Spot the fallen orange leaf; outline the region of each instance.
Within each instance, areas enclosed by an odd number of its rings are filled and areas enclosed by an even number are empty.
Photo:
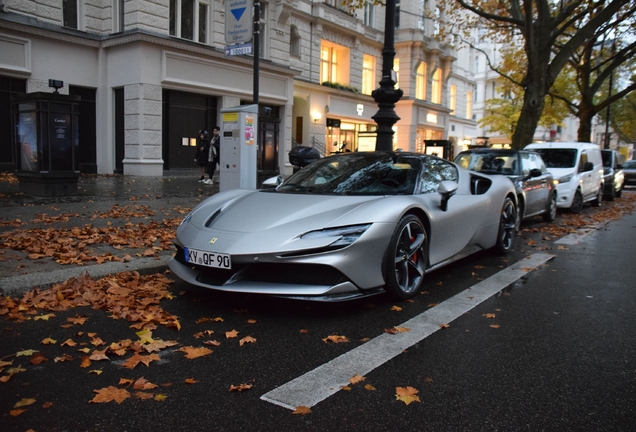
[[[295,411],[292,412],[292,414],[296,414],[303,415],[310,414],[312,411],[307,407],[303,406],[299,406],[297,407],[296,407]]]
[[[104,403],[114,401],[120,404],[126,399],[130,397],[130,393],[125,389],[121,389],[111,386],[98,390],[93,390],[93,392],[97,394],[89,403]]]
[[[186,353],[185,357],[189,359],[192,359],[200,357],[211,354],[213,351],[207,348],[203,347],[197,348],[191,346],[187,346],[179,349],[179,351]]]
[[[418,395],[417,397],[418,390],[409,386],[405,388],[399,387],[396,388],[396,399],[401,401],[408,405],[413,402],[420,402]]]

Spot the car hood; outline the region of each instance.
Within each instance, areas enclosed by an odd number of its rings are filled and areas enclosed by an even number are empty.
[[[245,191],[241,194],[234,190],[218,194],[199,205],[192,213],[190,222],[197,227],[244,234],[261,232],[296,233],[314,229],[360,223],[377,222],[379,215],[361,210],[364,206],[382,199],[382,196],[351,196],[309,195],[256,191]]]

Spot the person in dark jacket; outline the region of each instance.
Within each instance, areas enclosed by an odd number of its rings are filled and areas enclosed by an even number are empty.
[[[216,168],[217,163],[219,163],[220,149],[220,129],[217,125],[213,129],[213,133],[210,142],[208,160],[207,173],[209,178],[203,182],[209,185],[213,185],[213,179]]]
[[[207,130],[199,130],[199,138],[197,144],[197,150],[195,156],[195,161],[199,167],[200,173],[200,177],[198,181],[203,183],[205,180],[205,170],[208,163],[208,158],[209,148],[210,144],[209,137]]]

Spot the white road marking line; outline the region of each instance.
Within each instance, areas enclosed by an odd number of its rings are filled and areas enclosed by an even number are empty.
[[[297,378],[261,396],[262,400],[293,410],[299,406],[312,407],[337,392],[344,386],[348,385],[350,379],[356,375],[365,375],[440,329],[440,324],[449,323],[478,305],[544,263],[552,259],[554,255],[542,253],[535,253],[501,271],[496,274],[398,326],[407,327],[411,331],[394,334],[385,333]]]

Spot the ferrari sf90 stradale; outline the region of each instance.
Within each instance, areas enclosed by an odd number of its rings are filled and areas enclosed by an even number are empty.
[[[325,301],[344,300],[385,291],[398,298],[411,298],[419,292],[426,273],[479,250],[494,248],[504,254],[510,249],[515,235],[516,208],[515,187],[507,177],[485,175],[465,170],[449,161],[429,155],[403,152],[351,152],[320,159],[294,174],[275,188],[258,190],[228,190],[212,196],[195,207],[178,228],[175,243],[177,251],[169,265],[174,274],[190,284],[215,290],[272,295]]]

